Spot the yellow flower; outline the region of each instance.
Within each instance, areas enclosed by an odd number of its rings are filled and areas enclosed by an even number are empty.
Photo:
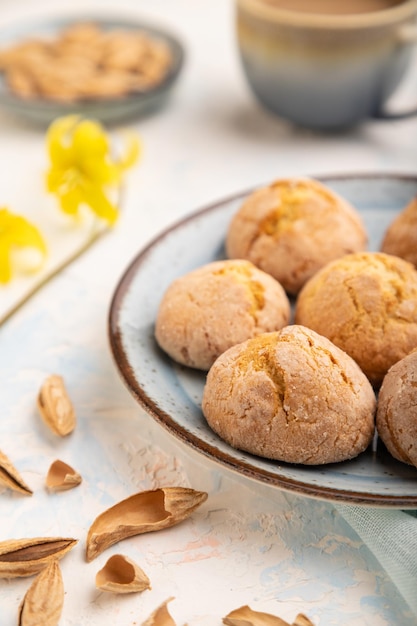
[[[57,195],[62,210],[68,214],[77,215],[79,208],[82,204],[88,205],[96,215],[112,225],[118,217],[118,208],[107,195],[111,188],[118,187],[122,181],[123,173],[137,161],[139,154],[139,143],[136,137],[130,137],[125,156],[118,160],[112,160],[108,137],[102,126],[97,122],[73,115],[57,119],[50,126],[47,133],[47,144],[51,165],[47,173],[47,190]]]
[[[16,249],[27,248],[35,249],[40,254],[43,259],[46,255],[46,245],[38,229],[24,217],[11,213],[7,208],[0,208],[0,283],[8,283],[12,276],[13,256]],[[32,270],[39,266],[38,261],[34,266],[33,262],[28,266],[21,269]]]

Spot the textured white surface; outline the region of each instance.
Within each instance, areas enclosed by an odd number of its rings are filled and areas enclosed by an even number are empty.
[[[178,625],[213,626],[229,611],[243,604],[290,619],[302,610],[319,626],[346,624],[354,626],[408,626],[416,623],[381,566],[331,504],[297,497],[239,479],[183,447],[144,414],[120,382],[111,359],[107,338],[107,312],[114,287],[133,256],[162,229],[190,212],[222,197],[283,175],[316,174],[350,171],[389,171],[415,174],[417,163],[417,120],[398,122],[370,122],[346,134],[321,136],[294,128],[262,111],[254,102],[242,78],[234,44],[232,3],[224,0],[156,0],[152,2],[73,1],[69,2],[2,0],[0,26],[17,18],[83,11],[134,13],[170,27],[184,40],[188,61],[168,107],[151,116],[130,123],[141,135],[144,145],[143,161],[129,178],[122,219],[113,233],[47,287],[0,330],[0,366],[1,448],[13,461],[35,493],[30,499],[6,491],[0,492],[0,539],[46,535],[74,536],[80,543],[61,563],[66,593],[61,626],[139,626],[162,600],[175,596],[169,608]],[[86,531],[96,515],[110,505],[139,490],[178,483],[209,491],[208,501],[184,524],[161,532],[125,540],[87,565],[84,558]],[[0,113],[1,143],[0,204],[38,216],[50,202],[43,194],[41,178],[45,165],[43,131]],[[63,375],[77,411],[78,425],[71,437],[61,440],[48,433],[35,410],[35,396],[44,377],[51,372]],[[95,590],[94,575],[112,553],[121,552],[136,560],[151,579],[152,590],[122,599]],[[54,458],[62,458],[82,474],[84,483],[72,491],[49,495],[43,486],[47,469]],[[16,624],[17,609],[31,579],[0,581],[0,626]]]

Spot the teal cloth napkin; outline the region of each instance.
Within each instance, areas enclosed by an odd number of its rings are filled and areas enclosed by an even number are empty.
[[[417,511],[390,510],[371,507],[337,504],[336,508],[346,520],[372,552],[385,570],[413,612],[417,615]]]

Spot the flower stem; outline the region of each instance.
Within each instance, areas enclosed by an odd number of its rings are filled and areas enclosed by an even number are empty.
[[[12,306],[4,315],[0,316],[0,327],[6,322],[26,303],[40,290],[61,272],[65,269],[73,262],[83,255],[96,241],[111,230],[110,228],[107,227],[98,229],[92,231],[89,237],[82,245],[46,275]]]

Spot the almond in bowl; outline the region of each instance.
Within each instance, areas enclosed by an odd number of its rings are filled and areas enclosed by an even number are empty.
[[[61,29],[55,36],[43,37],[28,36],[17,43],[3,48],[0,52],[0,71],[4,74],[5,82],[10,92],[24,100],[41,100],[64,103],[121,98],[133,93],[147,92],[162,83],[172,68],[174,60],[170,46],[160,37],[151,34],[140,28],[109,27],[91,22],[74,22]]]

